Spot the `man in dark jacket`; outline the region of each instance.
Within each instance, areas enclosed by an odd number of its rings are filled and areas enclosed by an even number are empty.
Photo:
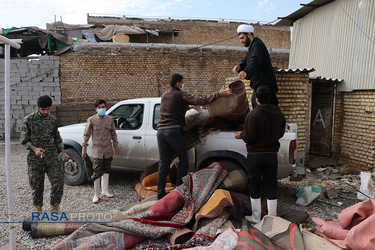
[[[193,95],[181,90],[183,87],[183,76],[179,74],[175,73],[171,75],[170,82],[170,89],[163,93],[161,100],[160,111],[160,117],[158,123],[157,139],[160,158],[158,170],[158,179],[157,184],[158,188],[158,199],[162,198],[166,193],[165,190],[166,180],[174,154],[178,156],[180,161],[178,165],[176,184],[178,185],[182,184],[182,178],[187,174],[188,164],[188,160],[186,144],[183,128],[185,125],[185,112],[189,109],[189,105],[205,105],[215,100],[221,96],[230,96],[231,92],[222,87],[219,92],[208,95],[202,97]]]
[[[250,81],[250,87],[254,90],[251,98],[253,110],[257,105],[256,100],[255,91],[259,86],[263,85],[267,85],[272,89],[271,96],[271,103],[278,107],[278,100],[276,94],[278,91],[275,74],[272,66],[268,50],[262,40],[258,38],[253,35],[254,30],[253,26],[249,25],[242,24],[238,26],[237,31],[240,41],[246,46],[244,47],[249,47],[246,55],[244,59],[237,65],[232,69],[232,73],[239,73],[239,79],[242,80],[246,79]]]
[[[264,187],[266,187],[268,215],[277,216],[277,196],[276,192],[277,186],[277,177],[278,161],[277,156],[280,146],[279,140],[284,134],[286,121],[281,109],[270,103],[271,97],[271,89],[265,85],[261,85],[256,90],[256,101],[260,104],[248,114],[246,118],[243,132],[235,132],[235,139],[241,139],[246,143],[247,153],[247,165],[249,181],[250,198],[252,207],[252,216],[245,216],[246,219],[252,223],[257,223],[260,221],[261,211],[260,189],[262,177],[264,181]]]

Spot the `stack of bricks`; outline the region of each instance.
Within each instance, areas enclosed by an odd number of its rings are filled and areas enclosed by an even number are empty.
[[[10,59],[10,112],[11,116],[10,120],[11,134],[11,138],[17,138],[19,134],[21,122],[24,116],[35,111],[37,98],[42,95],[48,95],[52,97],[54,104],[61,104],[61,94],[59,80],[59,57],[49,56],[43,56],[36,59]],[[5,100],[4,95],[4,59],[0,59],[0,81],[1,85],[0,90],[0,139],[2,139],[5,133],[4,122],[5,122],[4,113]]]
[[[339,157],[342,162],[351,169],[357,172],[360,170],[371,171],[375,169],[374,163],[375,149],[374,141],[375,135],[375,91],[369,90],[358,91],[339,93],[336,99],[334,132],[334,143],[333,152],[336,157]]]

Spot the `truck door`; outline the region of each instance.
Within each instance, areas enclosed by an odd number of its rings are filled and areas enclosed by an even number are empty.
[[[118,167],[125,167],[128,169],[132,169],[136,170],[145,169],[145,126],[143,121],[144,113],[144,104],[140,103],[140,104],[131,103],[133,104],[124,104],[118,107],[109,114],[113,117],[116,127],[116,131],[118,138],[118,143],[120,152],[119,156],[114,156],[113,159],[112,165]]]
[[[160,103],[155,103],[152,105],[150,105],[152,116],[147,122],[148,122],[147,127],[148,125],[148,128],[146,132],[146,140],[147,140],[145,144],[146,156],[146,165],[149,166],[159,161],[159,154],[157,140],[156,134],[157,132],[157,126],[159,118],[160,112]]]

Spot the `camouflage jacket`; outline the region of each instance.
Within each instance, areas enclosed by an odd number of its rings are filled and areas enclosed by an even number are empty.
[[[56,117],[50,114],[46,117],[41,116],[38,111],[30,114],[23,118],[21,128],[20,142],[25,148],[29,150],[29,155],[34,155],[34,152],[30,148],[31,145],[35,146],[35,147],[44,149],[47,156],[58,156],[58,150],[64,147],[60,134],[58,130],[58,122]]]

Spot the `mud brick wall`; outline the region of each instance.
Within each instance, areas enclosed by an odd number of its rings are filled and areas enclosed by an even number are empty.
[[[287,123],[292,124],[297,124],[298,152],[305,152],[306,160],[308,159],[308,154],[310,147],[310,131],[311,109],[311,99],[312,87],[309,81],[309,73],[297,73],[275,72],[279,90],[277,94],[279,102],[279,106],[285,116]],[[250,87],[250,81],[245,80],[244,83],[246,87],[250,107],[251,109],[251,96],[253,91]],[[237,79],[232,77],[226,79],[226,83],[229,84]]]
[[[225,83],[226,78],[232,76],[231,69],[246,55],[246,48],[213,46],[196,49],[196,46],[186,45],[144,44],[125,44],[121,45],[110,43],[83,45],[75,48],[76,52],[71,52],[61,55],[61,79],[62,103],[83,102],[93,102],[100,97],[112,102],[133,98],[150,97],[159,97],[169,86],[169,78],[171,74],[176,72],[183,75],[186,90],[192,94],[201,95],[209,94],[218,91]],[[281,66],[288,62],[288,53],[278,53],[271,51],[271,58],[278,56],[274,63]]]
[[[170,19],[166,20],[161,19],[155,20],[150,20],[138,18],[126,18],[104,17],[88,17],[88,24],[119,25],[136,26],[142,28],[162,30],[179,30],[178,36],[174,36],[170,33],[160,33],[159,36],[150,35],[130,35],[130,43],[154,43],[197,44],[213,44],[219,46],[243,46],[240,42],[237,35],[237,27],[242,23],[238,22],[227,22],[208,20],[184,20]],[[290,49],[291,39],[290,41],[291,33],[289,27],[283,27],[267,25],[252,24],[254,28],[254,35],[262,39],[266,46],[273,49]]]
[[[11,59],[10,62],[10,118],[11,138],[18,138],[23,117],[35,111],[37,98],[42,95],[49,95],[53,100],[53,104],[61,104],[61,95],[59,79],[59,57],[53,56],[42,56],[37,59],[32,60],[23,58],[21,59]],[[4,83],[4,66],[5,62],[4,59],[0,59],[0,140],[3,138],[5,131],[4,123],[5,119],[4,115],[5,111]]]
[[[334,128],[334,153],[335,157],[340,159],[344,164],[353,170],[357,171],[361,170],[368,171],[374,171],[375,168],[374,163],[375,147],[374,143],[375,139],[375,91],[367,90],[361,90],[363,91],[358,91],[339,93],[336,99],[335,121]]]

